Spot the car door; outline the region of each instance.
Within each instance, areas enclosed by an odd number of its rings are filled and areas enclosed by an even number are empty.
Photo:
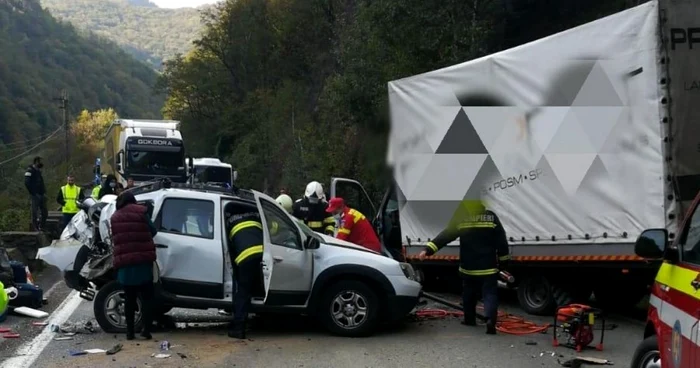
[[[254,192],[256,203],[260,212],[264,236],[263,271],[266,294],[264,304],[270,306],[305,306],[310,293],[313,279],[313,251],[303,249],[308,237],[301,231],[296,221],[289,216],[286,211],[279,206],[274,199],[258,192]]]
[[[161,271],[161,281],[164,289],[177,295],[213,299],[223,299],[224,266],[221,231],[216,231],[221,223],[220,202],[209,199],[199,199],[181,196],[169,196],[162,201],[154,224],[159,231],[154,238],[156,245],[158,263]]]
[[[698,351],[698,321],[700,317],[700,212],[697,205],[699,200],[695,200],[689,211],[680,237],[677,242],[680,259],[675,265],[665,263],[660,270],[656,280],[663,281],[662,293],[661,318],[665,326],[662,330],[668,329],[668,333],[662,333],[662,341],[661,345],[669,347],[669,359],[675,367],[697,367],[700,362],[700,355]]]

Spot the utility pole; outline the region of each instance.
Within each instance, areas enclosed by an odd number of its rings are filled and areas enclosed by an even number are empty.
[[[68,98],[68,94],[66,90],[61,90],[61,97],[57,98],[54,98],[54,100],[59,101],[61,104],[59,108],[62,110],[63,125],[65,137],[65,154],[66,162],[70,162],[69,137],[69,131],[67,109],[69,99]]]

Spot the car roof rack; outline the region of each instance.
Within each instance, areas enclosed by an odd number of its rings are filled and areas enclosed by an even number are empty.
[[[252,191],[239,188],[235,186],[228,188],[216,185],[208,185],[205,183],[181,183],[173,182],[167,178],[158,178],[127,190],[133,194],[136,195],[148,193],[163,189],[167,189],[171,188],[176,189],[180,189],[223,194],[254,200],[254,195]]]

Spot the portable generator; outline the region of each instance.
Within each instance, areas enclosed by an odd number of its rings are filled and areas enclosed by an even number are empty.
[[[554,318],[553,331],[553,347],[564,346],[574,349],[578,352],[590,346],[594,339],[594,326],[597,319],[600,319],[602,325],[600,342],[595,346],[595,350],[602,351],[605,327],[605,320],[601,310],[586,305],[578,304],[571,304],[558,308]],[[560,343],[558,336],[558,330],[566,338]]]

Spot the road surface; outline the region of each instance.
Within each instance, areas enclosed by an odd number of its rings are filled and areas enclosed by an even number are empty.
[[[33,319],[13,316],[2,326],[15,328],[22,336],[18,339],[0,340],[0,350],[3,361],[0,368],[101,367],[258,367],[460,367],[499,368],[514,367],[525,368],[560,367],[558,360],[564,361],[576,355],[574,351],[563,347],[551,348],[551,333],[522,336],[500,334],[496,336],[484,335],[484,327],[464,327],[454,318],[436,320],[408,321],[398,326],[386,328],[371,338],[351,339],[330,336],[306,319],[297,317],[284,317],[258,325],[243,342],[226,337],[225,318],[214,311],[192,311],[176,309],[169,313],[177,323],[175,329],[154,333],[153,341],[126,341],[122,335],[107,334],[98,329],[94,334],[76,334],[72,340],[58,341],[53,339],[61,334],[51,332],[49,327],[31,326]],[[606,343],[604,352],[588,351],[580,354],[608,359],[620,367],[628,367],[634,350],[641,339],[643,328],[643,322],[620,317],[609,319],[617,328],[606,332]],[[46,310],[53,312],[46,322],[77,322],[91,320],[97,326],[92,315],[92,303],[81,299],[59,282],[49,295],[50,303]],[[74,356],[69,355],[70,350],[100,349],[107,350],[120,342],[124,348],[113,356],[102,353]],[[506,300],[502,309],[509,313],[523,315]],[[171,349],[162,353],[159,347],[162,340],[170,341]],[[169,358],[156,358],[151,355],[161,353],[170,354]],[[531,320],[543,323],[549,320],[527,317]],[[430,302],[426,307],[443,308]]]

